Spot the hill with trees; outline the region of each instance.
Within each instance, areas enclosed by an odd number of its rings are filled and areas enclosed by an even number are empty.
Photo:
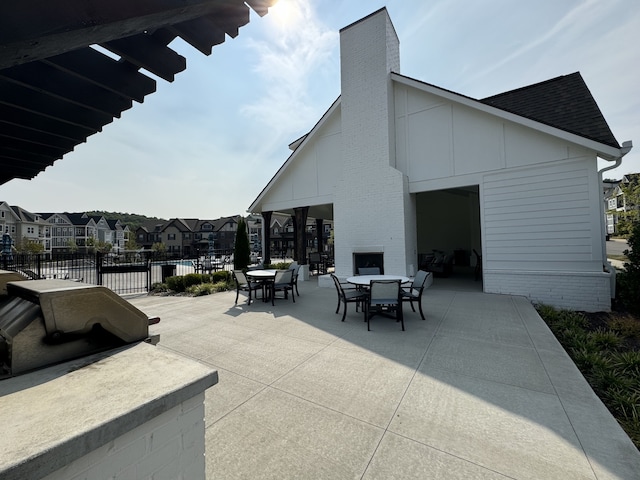
[[[131,231],[135,231],[140,226],[150,221],[166,222],[167,220],[155,217],[148,217],[140,214],[99,211],[91,211],[86,213],[91,216],[102,216],[108,220],[120,220],[121,224],[128,225]]]

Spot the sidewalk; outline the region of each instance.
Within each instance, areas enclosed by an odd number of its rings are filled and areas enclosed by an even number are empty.
[[[217,368],[220,383],[207,391],[206,409],[207,473],[209,479],[468,479],[638,479],[640,454],[605,408],[532,307],[524,298],[430,288],[423,299],[426,321],[405,304],[405,333],[390,319],[374,318],[368,333],[361,315],[350,305],[345,323],[336,314],[336,290],[318,288],[315,279],[299,283],[301,296],[295,302],[280,300],[273,306],[258,301],[247,307],[244,298],[234,307],[235,291],[200,297],[139,297],[129,300],[150,315],[159,315],[162,320],[152,331],[161,334],[159,348],[167,348]]]

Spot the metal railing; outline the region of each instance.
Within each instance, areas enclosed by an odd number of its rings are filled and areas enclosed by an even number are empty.
[[[220,270],[229,270],[233,269],[232,258],[229,252],[217,252],[211,256],[196,258],[175,258],[159,252],[149,251],[127,251],[119,254],[103,253],[19,254],[0,256],[0,269],[16,271],[31,279],[62,279],[104,286],[119,294],[129,294],[149,292],[155,283],[164,282],[168,276],[183,275],[190,273],[209,273]]]

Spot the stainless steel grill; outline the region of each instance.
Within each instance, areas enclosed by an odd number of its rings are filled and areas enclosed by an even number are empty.
[[[150,340],[148,326],[158,322],[159,318],[151,318],[107,288],[64,280],[6,281],[6,295],[0,304],[0,379],[74,358],[118,347],[130,343]],[[2,293],[2,275],[0,275],[0,293]]]

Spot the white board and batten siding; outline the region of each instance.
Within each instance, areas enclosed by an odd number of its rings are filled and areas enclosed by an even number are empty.
[[[536,167],[512,169],[484,175],[482,190],[483,255],[485,292],[524,295],[535,302],[552,304],[559,307],[593,311],[610,310],[610,276],[603,271],[602,250],[600,246],[600,227],[597,192],[597,174],[590,159],[565,161]]]

